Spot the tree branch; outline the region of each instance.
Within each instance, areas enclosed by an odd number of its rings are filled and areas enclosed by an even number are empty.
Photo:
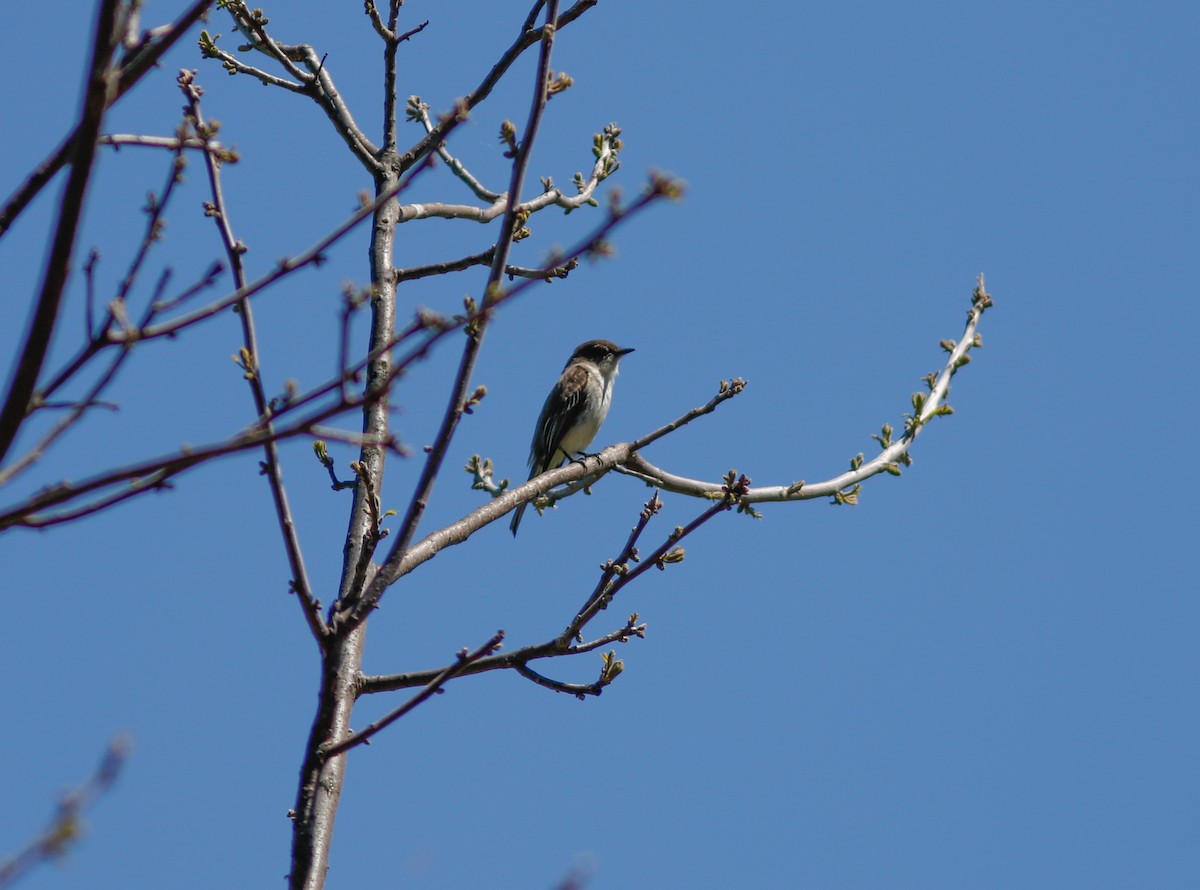
[[[163,215],[182,177],[183,164],[181,146],[174,151],[166,182],[160,196],[150,193],[145,209],[147,220],[142,239],[136,251],[99,328],[94,330],[91,315],[93,275],[98,254],[92,252],[85,266],[88,283],[88,341],[74,360],[42,389],[34,392],[30,399],[30,413],[46,406],[48,398],[64,383],[76,374],[108,345],[107,327],[119,318],[123,324],[128,324],[124,314],[128,297],[152,245],[158,242],[163,224]],[[131,354],[131,348],[122,349],[93,383],[85,395],[70,405],[67,413],[21,456],[0,470],[0,487],[6,484],[36,463],[54,443],[77,423],[88,409],[100,403],[99,399]],[[143,327],[156,315],[155,303],[152,299],[139,323]],[[170,271],[163,271],[154,294],[160,297],[170,278]]]
[[[444,141],[437,144],[437,153],[454,175],[464,182],[476,197],[491,204],[500,200],[502,195],[485,187],[475,176],[468,171],[462,162],[451,154]],[[433,135],[435,125],[429,115],[429,105],[423,102],[416,96],[410,96],[407,105],[407,115],[409,119],[419,122],[425,129],[427,135]]]
[[[175,137],[165,137],[137,134],[107,134],[99,136],[99,144],[112,146],[117,151],[124,146],[146,147],[163,149],[174,152],[182,149],[199,150],[213,153],[223,162],[236,163],[239,159],[238,153],[214,140],[205,140],[194,137],[183,138]]]

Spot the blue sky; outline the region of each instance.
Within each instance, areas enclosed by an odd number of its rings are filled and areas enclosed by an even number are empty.
[[[526,294],[491,325],[477,375],[490,395],[460,429],[423,530],[457,518],[481,503],[459,468],[473,452],[493,457],[502,476],[523,477],[530,429],[546,392],[575,344],[599,336],[631,346],[599,444],[635,438],[710,398],[720,378],[747,377],[743,395],[649,450],[648,459],[679,473],[715,479],[734,466],[761,484],[832,478],[886,421],[896,426],[922,376],[941,364],[940,338],[958,338],[975,276],[984,271],[997,307],[983,319],[983,347],[954,381],[955,416],[936,420],[918,441],[904,477],[872,479],[853,508],[814,502],[764,508],[761,522],[727,514],[690,540],[686,562],[631,586],[608,612],[614,625],[637,610],[650,634],[619,649],[627,670],[600,698],[581,703],[504,674],[465,679],[351,756],[328,887],[551,887],[575,867],[591,874],[589,887],[1194,887],[1200,880],[1200,736],[1195,474],[1179,463],[1197,437],[1194,266],[1197,220],[1195,6],[1188,4],[636,4],[605,1],[560,35],[554,62],[576,85],[550,105],[531,173],[565,182],[590,164],[590,134],[617,120],[628,144],[614,184],[632,195],[653,167],[689,183],[685,202],[653,208],[616,235],[616,257]],[[136,745],[124,776],[88,818],[88,835],[64,862],[31,876],[26,888],[272,886],[286,873],[294,786],[317,687],[316,652],[286,591],[287,570],[256,457],[228,460],[179,479],[177,490],[53,532],[0,535],[0,585],[8,614],[0,849],[11,849],[44,821],[58,792],[89,772],[112,734],[128,730]],[[370,624],[367,672],[430,668],[503,627],[513,647],[557,633],[621,545],[649,491],[616,476],[540,518],[528,514],[517,540],[500,521],[395,586]],[[198,67],[206,111],[244,158],[224,180],[252,275],[307,246],[350,211],[369,182],[313,106],[203,63],[190,39],[114,113],[110,130],[170,134],[179,118],[174,70]],[[228,315],[174,343],[146,348],[115,388],[122,412],[96,416],[39,468],[29,488],[242,427],[253,407],[230,357],[240,339]],[[76,110],[92,4],[67,2],[51,31],[36,8],[8,10],[0,190],[5,196],[58,141]],[[261,297],[257,307],[268,384],[317,383],[333,370],[341,282],[367,281],[365,228],[331,251],[330,262]],[[402,49],[401,90],[443,108],[477,83],[515,33],[525,7],[408,1],[403,22],[431,24]],[[316,45],[365,130],[379,136],[379,43],[357,3],[310,13],[279,3],[267,9],[276,37]],[[103,251],[102,280],[119,279],[147,190],[161,188],[166,158],[130,150],[103,155],[80,246]],[[285,471],[314,583],[326,603],[338,577],[346,504],[302,442],[284,448]],[[499,190],[507,167],[494,134],[502,118],[525,119],[531,58],[453,138],[451,149]],[[19,342],[56,188],[0,244],[10,322],[0,330],[3,356]],[[154,264],[188,281],[219,254],[196,164]],[[414,449],[431,440],[458,353],[450,344],[401,385],[396,429]],[[495,230],[434,219],[401,229],[397,265],[450,259],[486,248]],[[598,216],[536,217],[513,260],[528,265],[587,231]],[[403,288],[401,315],[420,304],[451,312],[485,280],[474,272]],[[419,462],[391,461],[383,506],[402,508]],[[697,515],[701,504],[670,495],[649,541]],[[439,169],[412,199],[466,201],[467,191]],[[81,288],[72,288],[60,362],[82,328]],[[550,671],[565,680],[591,681],[600,659],[587,655]],[[183,4],[155,0],[145,21],[166,20]],[[362,724],[396,702],[364,702]]]

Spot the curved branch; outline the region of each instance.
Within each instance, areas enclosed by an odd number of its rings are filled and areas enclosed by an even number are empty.
[[[846,489],[883,472],[896,475],[915,439],[933,417],[951,412],[945,402],[952,378],[959,368],[969,362],[969,351],[982,344],[976,331],[983,312],[992,306],[991,296],[984,290],[984,279],[981,274],[973,296],[963,337],[955,344],[945,341],[949,355],[943,370],[932,380],[929,395],[914,394],[914,412],[908,419],[906,431],[899,441],[890,442],[890,428],[885,428],[883,437],[878,437],[885,447],[875,458],[833,478],[816,483],[794,482],[784,485],[751,487],[740,499],[740,503],[785,502],[837,496]],[[647,483],[675,493],[704,498],[720,496],[722,482],[698,480],[675,475],[652,464],[636,452],[616,470],[641,479]],[[659,436],[662,431],[632,444],[635,451]]]
[[[326,114],[351,151],[369,172],[375,175],[381,172],[380,151],[359,127],[325,67],[324,61],[309,44],[288,45],[277,42],[267,32],[261,10],[250,10],[242,0],[231,0],[224,6],[230,14],[238,31],[248,39],[250,47],[273,58],[293,80],[288,81],[242,63],[228,53],[219,49],[211,39],[201,45],[205,56],[220,59],[227,70],[250,74],[263,82],[310,96]],[[296,64],[303,64],[305,71]]]
[[[450,153],[444,142],[438,142],[437,153],[446,164],[452,173],[465,183],[475,196],[481,200],[491,203],[501,200],[502,195],[485,187],[465,166],[461,161]],[[429,104],[422,102],[416,95],[408,99],[408,118],[419,122],[424,128],[428,136],[433,134],[435,125],[429,115]]]
[[[628,642],[632,637],[645,638],[646,625],[637,623],[638,615],[634,612],[623,626],[587,643],[569,648],[557,638],[538,644],[525,646],[510,652],[483,657],[455,672],[455,676],[469,676],[497,670],[527,668],[529,662],[552,657],[567,657],[586,654],[606,645]],[[453,665],[430,670],[362,677],[359,683],[359,695],[368,695],[427,685]]]

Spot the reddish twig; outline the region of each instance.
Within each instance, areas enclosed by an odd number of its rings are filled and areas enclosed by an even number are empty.
[[[424,689],[402,705],[368,726],[336,744],[330,746],[322,751],[323,758],[327,760],[342,754],[359,745],[368,743],[372,737],[442,690],[445,683],[482,658],[498,648],[504,637],[504,631],[499,631],[472,653],[463,648],[456,656],[456,661],[443,669],[426,684]]]

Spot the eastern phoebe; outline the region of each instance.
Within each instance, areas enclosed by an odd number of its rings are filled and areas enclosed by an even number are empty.
[[[613,386],[621,357],[635,350],[621,347],[607,340],[591,340],[577,347],[547,398],[537,422],[530,448],[530,479],[559,466],[566,460],[583,453],[593,440],[605,419],[610,406]],[[527,503],[523,503],[516,509],[509,528],[515,536]]]

